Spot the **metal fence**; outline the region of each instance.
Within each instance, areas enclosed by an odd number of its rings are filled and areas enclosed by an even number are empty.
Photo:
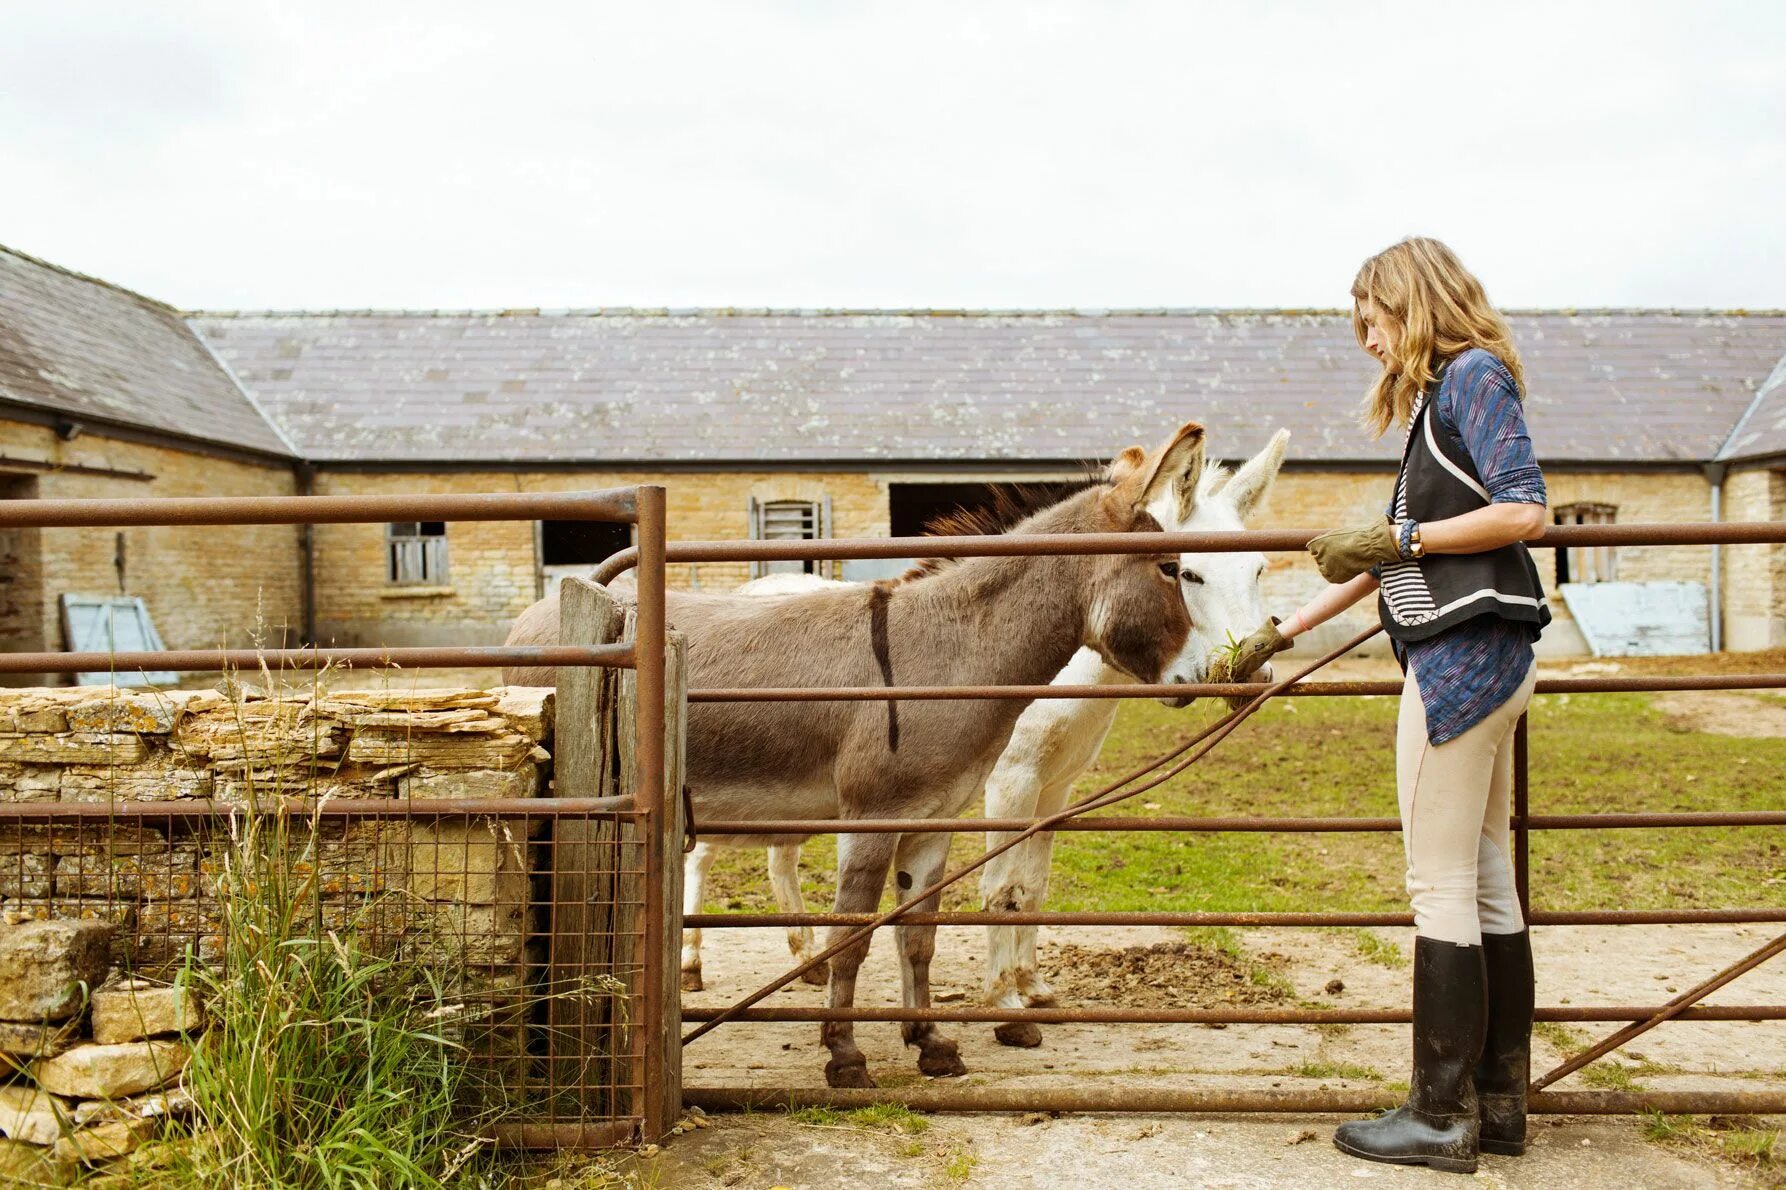
[[[42,673],[362,667],[556,666],[561,670],[556,791],[547,799],[325,802],[280,790],[251,809],[238,801],[0,804],[0,880],[92,902],[81,909],[133,913],[131,964],[147,971],[225,936],[214,921],[172,907],[220,900],[216,855],[249,813],[305,824],[317,924],[369,911],[359,925],[374,946],[392,954],[453,945],[481,978],[520,971],[524,988],[466,982],[466,997],[484,1006],[466,1043],[501,1087],[518,1087],[525,1110],[500,1127],[499,1140],[522,1145],[595,1146],[663,1135],[682,1105],[855,1104],[890,1098],[929,1110],[1354,1111],[1381,1104],[1376,1094],[931,1087],[872,1090],[681,1088],[679,1028],[683,1016],[698,1024],[687,1042],[727,1020],[822,1021],[845,1012],[755,1006],[793,972],[728,1009],[683,1012],[675,989],[682,823],[675,743],[683,705],[677,652],[665,621],[664,565],[670,562],[1300,550],[1310,535],[1301,531],[666,543],[663,488],[538,495],[3,502],[0,527],[360,523],[520,519],[621,521],[638,525],[637,542],[597,570],[602,582],[635,565],[641,573],[634,628],[549,647],[261,650],[0,654],[0,673]],[[911,913],[908,908],[866,919],[820,914],[694,914],[685,924],[710,929],[928,921],[943,924],[1337,926],[1409,924],[1399,913]],[[848,1009],[855,1020],[1219,1023],[1397,1023],[1407,1011],[933,1007]],[[1211,697],[1259,694],[1256,683],[1155,686],[692,690],[685,701]],[[1786,812],[1545,815],[1531,812],[1522,724],[1513,823],[1521,898],[1529,906],[1529,834],[1534,830],[1786,825]],[[1656,1023],[1666,1020],[1786,1019],[1786,1005],[1697,1006],[1706,993],[1786,948],[1785,936],[1667,1004],[1539,1008],[1539,1020]],[[1786,1096],[1775,1092],[1543,1092],[1532,1100],[1537,1112],[1786,1112]],[[1541,546],[1786,544],[1786,523],[1559,527]],[[1050,830],[1390,832],[1395,820],[1334,818],[1104,818],[1071,818]],[[416,895],[416,885],[441,891],[485,872],[472,847],[439,845],[448,828],[487,831],[490,846],[517,848],[529,877],[477,901]],[[1786,908],[1732,906],[1708,910],[1533,910],[1535,925],[1786,921]],[[1539,693],[1786,687],[1786,673],[1734,677],[1550,679]],[[849,832],[1035,830],[1037,820],[850,821]],[[845,823],[817,821],[699,823],[705,833],[835,834]],[[1399,693],[1399,683],[1309,682],[1283,692],[1294,697]],[[475,937],[503,939],[500,953],[464,954],[475,932],[440,904],[476,905],[494,923]],[[632,671],[630,694],[594,677],[598,670]],[[368,896],[402,880],[405,899],[390,905]]]
[[[149,652],[0,654],[0,672],[19,674],[117,673],[163,670],[285,673],[336,668],[555,666],[578,692],[582,713],[560,718],[554,750],[560,758],[553,797],[319,799],[315,782],[269,775],[222,798],[0,803],[0,896],[26,915],[107,918],[119,926],[113,959],[128,973],[165,977],[191,961],[228,967],[244,936],[277,928],[316,938],[351,936],[372,961],[414,959],[430,973],[447,1018],[440,1025],[465,1049],[469,1099],[501,1144],[598,1147],[661,1135],[680,1109],[674,1047],[663,1044],[665,1021],[674,1029],[674,948],[661,873],[679,869],[680,802],[665,797],[664,489],[649,487],[561,494],[31,501],[0,502],[0,528],[529,520],[617,521],[636,525],[641,572],[633,644],[614,634],[546,647],[222,649]],[[628,675],[630,682],[576,679],[602,671]]]
[[[773,1106],[853,1106],[893,1100],[930,1111],[1360,1111],[1391,1104],[1381,1093],[1338,1091],[1153,1091],[1072,1088],[1022,1089],[933,1086],[869,1090],[689,1087],[684,1100],[709,1109]],[[1305,531],[918,538],[789,542],[677,542],[667,547],[667,562],[1303,550],[1311,534]],[[1533,1110],[1552,1113],[1786,1112],[1786,1094],[1775,1092],[1559,1092],[1540,1089],[1663,1020],[1786,1020],[1786,1005],[1698,1006],[1698,1001],[1786,948],[1785,934],[1665,1004],[1538,1008],[1539,1021],[1626,1022],[1630,1025],[1534,1082]],[[978,1007],[881,1008],[760,1007],[762,1000],[797,977],[797,967],[725,1009],[684,1009],[684,1019],[699,1024],[683,1041],[695,1042],[726,1021],[822,1022],[828,1020],[1077,1023],[1400,1023],[1411,1019],[1408,1010],[1140,1009],[1093,1006],[1021,1009]],[[1708,909],[1618,910],[1532,909],[1530,901],[1530,833],[1535,830],[1674,829],[1720,826],[1775,827],[1786,825],[1786,811],[1669,813],[1534,814],[1531,809],[1526,725],[1522,717],[1517,734],[1515,803],[1511,823],[1520,900],[1530,923],[1538,926],[1786,922],[1786,908],[1737,906]],[[1254,913],[1144,912],[911,912],[922,893],[886,914],[699,913],[683,919],[688,928],[717,929],[844,925],[868,929],[894,924],[1107,926],[1114,925],[1280,927],[1412,925],[1411,914],[1342,911]],[[1212,697],[1257,695],[1259,684],[1207,683],[1169,686],[877,687],[813,689],[690,689],[689,703],[758,701]],[[1534,544],[1545,548],[1786,543],[1786,522],[1558,526]],[[1048,829],[1076,831],[1285,832],[1378,832],[1400,830],[1398,820],[1382,818],[1137,818],[1093,816],[1048,823]],[[916,821],[699,821],[704,834],[793,835],[1034,830],[1038,820],[949,819]],[[1786,673],[1772,674],[1545,679],[1536,686],[1540,694],[1786,688]],[[1308,682],[1282,691],[1293,698],[1400,694],[1401,682]],[[597,570],[597,581],[608,581],[635,563],[635,551],[622,551]],[[973,869],[964,867],[943,878],[952,884]]]

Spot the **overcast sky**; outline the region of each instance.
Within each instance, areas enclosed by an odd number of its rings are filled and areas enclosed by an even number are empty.
[[[1786,4],[1092,3],[528,3],[57,3],[8,4],[0,16],[0,242],[191,308],[267,308],[777,305],[910,307],[1339,306],[1360,259],[1406,233],[1448,239],[1503,305],[1786,307]]]

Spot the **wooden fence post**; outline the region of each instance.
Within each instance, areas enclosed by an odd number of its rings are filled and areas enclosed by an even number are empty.
[[[549,1011],[555,1115],[573,1114],[581,1120],[630,1114],[639,1120],[645,1141],[659,1140],[681,1114],[681,1023],[678,955],[681,941],[684,819],[682,796],[686,742],[686,640],[672,631],[666,641],[664,731],[666,790],[661,812],[643,821],[644,834],[630,824],[620,830],[613,821],[566,818],[556,821],[553,864]],[[633,733],[638,686],[631,671],[566,667],[559,671],[555,772],[558,797],[611,796],[634,792],[638,780]],[[636,614],[594,583],[570,577],[561,586],[561,639],[576,644],[636,639]],[[658,881],[664,908],[657,937],[643,937],[645,882]],[[657,981],[660,1020],[633,1019],[643,1003],[646,978]],[[612,995],[583,995],[602,974],[614,977],[628,989],[623,1004]]]
[[[613,819],[559,818],[553,821],[548,972],[548,1110],[553,1120],[583,1122],[622,1115],[628,1106],[622,1088],[629,1072],[623,1058],[628,1006],[611,980],[629,952],[621,893],[621,831]],[[555,794],[559,797],[601,797],[615,794],[617,671],[592,667],[559,668],[554,756]],[[620,637],[620,607],[604,588],[576,577],[562,582],[560,640],[566,644],[609,644]]]

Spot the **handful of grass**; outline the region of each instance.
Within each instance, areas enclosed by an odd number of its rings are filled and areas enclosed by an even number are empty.
[[[1218,646],[1211,652],[1207,665],[1207,680],[1212,683],[1222,683],[1246,679],[1246,675],[1236,676],[1235,670],[1243,642],[1235,638],[1231,630],[1226,633],[1226,643]],[[1224,699],[1230,710],[1238,709],[1252,700],[1247,696],[1229,696]]]

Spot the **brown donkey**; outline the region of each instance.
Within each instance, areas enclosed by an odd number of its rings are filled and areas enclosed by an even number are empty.
[[[905,583],[829,588],[776,597],[671,593],[668,618],[687,637],[690,687],[1048,684],[1082,645],[1140,682],[1155,682],[1185,644],[1190,628],[1174,553],[1136,555],[973,558]],[[695,704],[689,708],[687,776],[700,819],[953,817],[980,794],[1027,701],[961,701]],[[1189,422],[1153,453],[1123,452],[1106,480],[1026,519],[1013,533],[1110,533],[1160,530],[1146,506],[1202,467],[1203,429]],[[900,892],[927,886],[943,873],[951,835],[939,833],[839,835],[836,911],[867,913],[878,907],[891,866]],[[927,1007],[935,926],[895,926],[907,1007]],[[820,1035],[832,1053],[825,1074],[832,1087],[872,1087],[851,1022],[825,1022]],[[956,1047],[929,1022],[904,1022],[903,1040],[920,1048],[919,1069],[928,1076],[966,1073]],[[509,635],[509,644],[553,643],[559,634],[556,595],[524,612]],[[865,941],[831,958],[829,1004],[850,1007]],[[554,684],[552,670],[523,669],[504,674],[512,684]],[[756,845],[797,841],[764,835]],[[919,911],[935,911],[934,896]],[[832,943],[849,931],[835,927]]]

